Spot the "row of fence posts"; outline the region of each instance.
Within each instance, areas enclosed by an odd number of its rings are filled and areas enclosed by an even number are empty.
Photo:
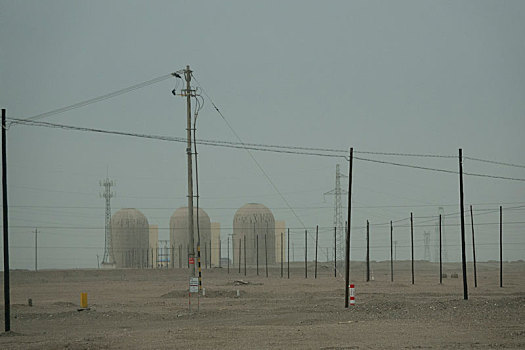
[[[411,284],[415,284],[414,237],[414,218],[413,213],[410,213],[410,234],[411,278]],[[474,278],[474,287],[478,286],[477,279],[476,252],[473,208],[470,204],[471,227],[472,237],[473,270]],[[503,287],[503,210],[501,206],[499,208],[500,213],[499,230],[500,237],[499,241],[500,259],[500,287]],[[241,259],[244,258],[244,275],[247,275],[247,267],[246,236],[242,236],[245,238],[239,238],[238,263],[238,273],[241,274]],[[366,222],[366,281],[370,282],[370,224],[368,220]],[[439,215],[438,223],[439,233],[439,283],[443,284],[442,233],[442,215]],[[390,221],[390,280],[394,283],[394,228],[393,221]],[[304,276],[308,279],[308,231],[305,229],[304,238]],[[315,245],[314,274],[314,278],[317,278],[318,273],[318,226],[316,226]],[[284,233],[281,233],[281,243],[280,276],[284,278]],[[287,237],[287,278],[290,278],[290,231],[288,228]],[[259,275],[259,256],[258,235],[256,235],[256,274]],[[337,247],[334,243],[334,277],[337,277]],[[227,271],[230,273],[230,241],[228,237],[227,245],[228,261]],[[265,237],[265,259],[266,277],[268,277],[268,266],[267,255],[266,234]],[[337,228],[334,227],[334,241],[335,243],[337,238]]]

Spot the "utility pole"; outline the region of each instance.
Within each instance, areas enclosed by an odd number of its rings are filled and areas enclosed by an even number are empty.
[[[443,273],[442,268],[442,217],[440,213],[439,218],[439,258],[440,280],[440,284],[442,284]]]
[[[471,204],[470,207],[471,224],[472,238],[472,242],[473,256],[473,260],[474,280],[474,285],[476,289],[477,287],[477,279],[476,260],[475,240],[474,224],[473,215],[473,209]]]
[[[35,234],[35,271],[38,271],[38,261],[37,257],[38,259],[37,252],[37,238],[38,230],[36,227],[34,232]]]
[[[413,214],[412,212],[410,217],[411,233],[411,264],[412,280],[412,284],[414,284],[414,249],[413,230]]]
[[[7,128],[6,123],[6,110],[2,109],[1,123],[2,131],[2,184],[3,206],[3,238],[4,286],[4,317],[5,332],[10,332],[10,271],[9,264],[8,223],[7,173],[6,146],[6,132]]]
[[[464,300],[468,300],[468,291],[466,271],[466,263],[465,240],[465,232],[464,209],[464,202],[463,179],[463,174],[462,153],[462,149],[459,149],[459,160],[460,194],[460,202],[461,224],[461,236],[462,258],[462,270],[463,278],[464,296]]]
[[[349,307],[350,269],[350,251],[351,215],[351,206],[352,188],[353,166],[353,148],[350,148],[349,169],[348,197],[347,225],[346,236],[345,261],[346,261],[345,276],[345,308]]]
[[[393,265],[393,225],[391,220],[390,223],[390,258],[391,276],[391,282],[395,281],[394,280],[393,273],[394,272]]]
[[[366,244],[366,281],[369,282],[370,280],[370,264],[369,245],[369,222],[367,219],[366,239],[367,243]]]
[[[107,174],[106,178],[98,183],[105,189],[100,193],[100,197],[105,199],[105,242],[103,259],[102,264],[105,265],[112,265],[114,262],[114,258],[112,248],[111,229],[110,225],[111,219],[111,206],[110,204],[111,198],[115,197],[115,193],[111,191],[111,187],[116,185],[116,181],[110,180],[108,174]]]
[[[184,71],[184,77],[186,81],[186,89],[184,92],[186,97],[187,107],[187,146],[186,150],[187,156],[188,184],[188,217],[189,239],[190,248],[189,255],[189,259],[195,261],[194,232],[193,209],[193,185],[192,162],[192,142],[191,133],[192,129],[191,122],[191,97],[195,96],[195,91],[191,91],[191,79],[192,73],[189,64]],[[193,268],[190,269],[191,277],[195,277],[195,262]]]

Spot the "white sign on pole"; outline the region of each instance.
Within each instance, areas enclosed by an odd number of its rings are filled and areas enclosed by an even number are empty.
[[[190,277],[190,282],[189,289],[190,293],[198,293],[199,291],[199,281],[197,277]]]

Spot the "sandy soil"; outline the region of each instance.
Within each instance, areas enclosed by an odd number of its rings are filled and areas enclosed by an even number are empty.
[[[270,268],[270,278],[266,278],[264,270],[257,277],[255,269],[248,269],[247,275],[232,268],[229,275],[224,268],[203,270],[203,280],[206,296],[192,299],[193,313],[188,311],[188,270],[111,270],[15,271],[11,272],[12,332],[0,335],[0,349],[257,349],[377,349],[446,348],[450,349],[525,348],[525,262],[506,263],[504,267],[504,287],[499,289],[499,265],[495,263],[478,264],[478,288],[474,288],[471,265],[469,268],[469,301],[464,301],[460,264],[447,264],[444,271],[449,275],[440,286],[437,265],[424,262],[416,262],[415,286],[411,284],[410,262],[396,262],[394,274],[395,282],[390,282],[390,267],[388,262],[372,264],[374,281],[365,282],[363,263],[352,263],[352,279],[356,286],[356,306],[344,309],[344,280],[342,276],[335,278],[330,266],[319,266],[318,278],[314,279],[314,267],[310,265],[307,280],[304,275],[304,265],[297,263],[292,266],[290,279],[280,277],[280,268]],[[78,311],[81,292],[88,292],[89,310]],[[235,280],[247,281],[248,285],[235,285]],[[459,278],[450,278],[450,273],[459,273]],[[28,298],[32,298],[33,306],[28,306]],[[196,313],[197,299],[201,309]],[[4,329],[3,316],[0,325]]]

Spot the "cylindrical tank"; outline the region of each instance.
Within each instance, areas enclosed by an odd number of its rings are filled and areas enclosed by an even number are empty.
[[[170,258],[172,267],[188,267],[189,242],[188,213],[188,207],[181,207],[174,212],[170,219],[170,242],[172,253]],[[194,244],[195,258],[197,258],[197,246],[200,235],[201,263],[204,267],[205,260],[210,256],[211,242],[211,223],[208,214],[200,207],[198,211],[198,228],[197,225],[197,210],[194,206],[193,214],[194,230]],[[205,252],[208,257],[205,257]],[[195,264],[198,262],[195,259]]]
[[[117,268],[141,268],[146,267],[148,258],[149,242],[149,226],[147,218],[138,210],[133,208],[126,208],[120,210],[113,215],[111,219],[111,251],[113,260]]]
[[[264,266],[267,258],[268,265],[275,265],[275,220],[271,210],[262,204],[254,203],[249,203],[238,209],[234,216],[233,223],[233,256],[235,265],[239,264],[239,243],[241,250],[241,265],[244,264],[244,239],[246,242],[246,263],[250,265],[257,265],[257,260],[260,267]]]

